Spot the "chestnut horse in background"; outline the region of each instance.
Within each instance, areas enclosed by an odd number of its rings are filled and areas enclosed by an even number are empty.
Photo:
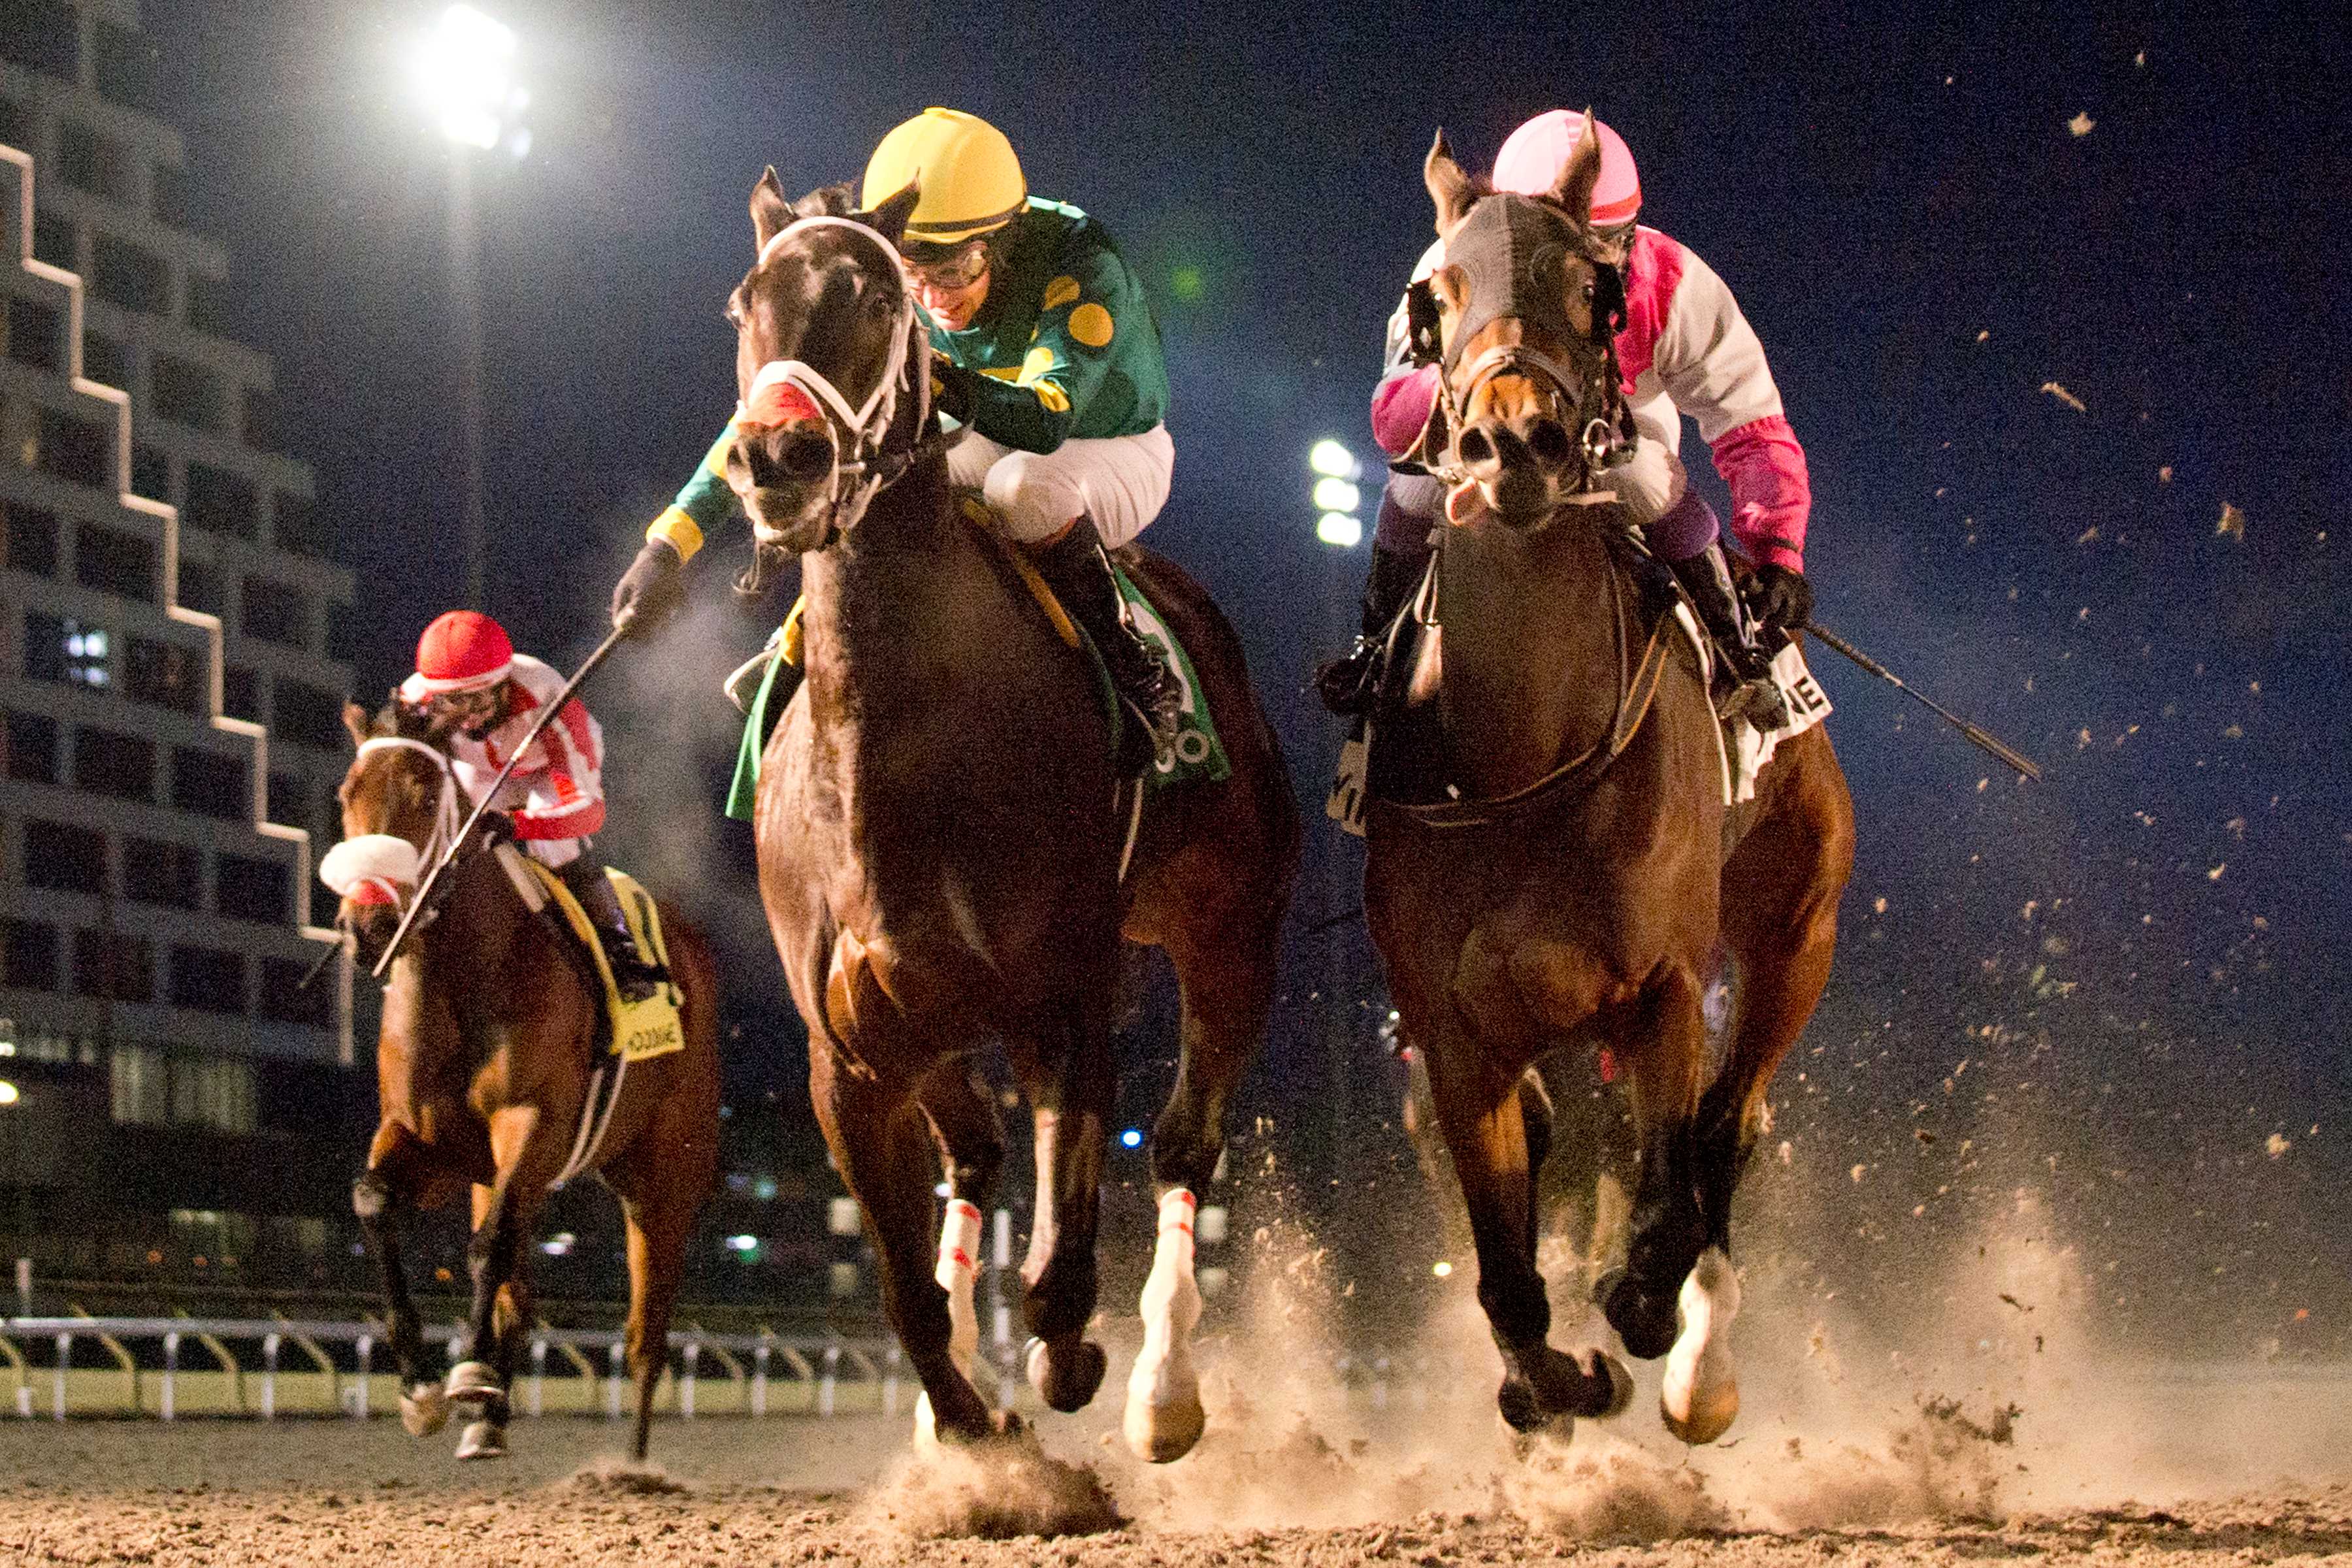
[[[421,1436],[440,1429],[452,1402],[471,1407],[458,1458],[503,1456],[510,1386],[520,1341],[533,1318],[529,1246],[532,1222],[554,1181],[593,1170],[622,1201],[631,1290],[625,1344],[637,1394],[633,1454],[643,1460],[688,1239],[717,1171],[719,1089],[716,973],[703,936],[665,903],[661,913],[672,978],[681,995],[685,1048],[627,1065],[595,1139],[583,1137],[596,1052],[605,1048],[604,984],[568,931],[527,906],[482,832],[463,846],[388,972],[377,1056],[381,1121],[352,1203],[382,1277],[407,1430]],[[440,732],[421,721],[395,698],[372,724],[355,703],[344,714],[358,752],[339,792],[346,846],[375,873],[338,914],[367,963],[390,938],[417,882],[457,829],[462,802]],[[418,1314],[409,1294],[401,1255],[401,1222],[412,1209],[449,1204],[471,1187],[471,1307],[463,1358],[443,1385],[429,1375]]]
[[[1600,153],[1589,130],[1552,192],[1541,199],[1476,190],[1438,138],[1424,169],[1447,258],[1435,276],[1444,374],[1432,467],[1452,484],[1438,563],[1434,616],[1411,685],[1382,713],[1382,742],[1435,785],[1412,799],[1375,797],[1368,815],[1367,914],[1408,1043],[1424,1054],[1436,1110],[1474,1226],[1481,1300],[1505,1362],[1501,1410],[1519,1430],[1622,1409],[1626,1373],[1605,1355],[1573,1358],[1550,1347],[1532,1171],[1549,1140],[1549,1113],[1529,1064],[1559,1047],[1610,1048],[1628,1078],[1640,1149],[1626,1260],[1597,1289],[1605,1316],[1635,1357],[1668,1356],[1662,1402],[1666,1425],[1687,1442],[1712,1441],[1737,1415],[1738,1392],[1726,1342],[1738,1291],[1727,1255],[1733,1192],[1764,1123],[1770,1077],[1808,1021],[1828,975],[1853,845],[1852,802],[1823,729],[1784,742],[1749,804],[1727,808],[1725,768],[1699,655],[1643,593],[1638,551],[1606,479],[1624,396],[1611,346],[1617,255],[1586,222]],[[1722,951],[1736,963],[1737,989],[1724,1062],[1710,1082],[1702,997]]]
[[[1160,1220],[1154,1264],[1142,1295],[1145,1342],[1129,1384],[1125,1435],[1139,1456],[1167,1462],[1190,1450],[1205,1423],[1188,1342],[1202,1305],[1192,1273],[1192,1205],[1219,1166],[1228,1099],[1263,1037],[1300,838],[1296,804],[1276,739],[1252,693],[1238,639],[1199,586],[1162,558],[1135,548],[1118,555],[1190,653],[1233,768],[1229,778],[1154,787],[1137,819],[1134,790],[1115,773],[1112,724],[1092,655],[1065,640],[1009,548],[965,514],[948,482],[943,434],[929,406],[929,341],[896,247],[916,192],[856,213],[840,186],[788,204],[770,169],[751,197],[757,261],[730,300],[743,389],[766,367],[819,393],[773,424],[741,424],[726,468],[765,561],[802,555],[805,678],[766,745],[754,818],[761,897],[794,998],[809,1027],[812,1098],[827,1142],[879,1252],[883,1303],[924,1391],[917,1419],[942,1437],[978,1440],[1002,1429],[971,1380],[977,1338],[970,1258],[1003,1149],[996,1116],[960,1058],[1001,1041],[1033,1105],[1037,1206],[1024,1276],[1028,1376],[1051,1409],[1074,1412],[1093,1398],[1108,1363],[1085,1331],[1097,1306],[1097,1228],[1115,1084],[1111,1034],[1122,940],[1160,946],[1181,986],[1181,1068],[1150,1141]],[[942,1227],[932,1192],[943,1168],[951,1196]]]

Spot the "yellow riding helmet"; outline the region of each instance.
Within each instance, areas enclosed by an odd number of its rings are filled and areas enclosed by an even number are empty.
[[[929,245],[953,245],[1005,226],[1023,210],[1026,201],[1025,180],[1010,141],[999,131],[978,116],[936,106],[894,128],[878,145],[865,169],[860,202],[868,211],[919,179],[919,197],[904,234],[908,241]]]

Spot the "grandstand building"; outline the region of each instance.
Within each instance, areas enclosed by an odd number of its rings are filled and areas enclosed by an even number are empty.
[[[339,714],[352,675],[343,636],[353,591],[303,463],[276,449],[268,360],[223,335],[231,288],[224,247],[188,231],[184,143],[154,113],[153,53],[141,35],[135,0],[0,0],[0,1268],[21,1256],[41,1279],[284,1285],[349,1276],[348,1181],[373,1116],[373,1081],[354,1068],[347,964],[300,984],[331,942],[313,854],[335,830],[333,794],[349,753]]]

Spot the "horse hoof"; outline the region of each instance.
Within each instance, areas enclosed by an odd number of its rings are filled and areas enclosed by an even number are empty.
[[[1611,1391],[1608,1405],[1599,1415],[1601,1419],[1615,1418],[1629,1409],[1634,1394],[1634,1384],[1630,1371],[1622,1361],[1603,1351],[1597,1350],[1592,1352],[1597,1364],[1595,1370],[1609,1379]]]
[[[445,1395],[450,1401],[462,1404],[483,1404],[502,1396],[506,1391],[502,1381],[495,1369],[487,1363],[477,1361],[467,1361],[451,1367],[445,1386]]]
[[[1502,1419],[1520,1440],[1545,1435],[1565,1443],[1571,1436],[1576,1420],[1572,1413],[1546,1410],[1538,1401],[1532,1384],[1520,1375],[1507,1376],[1498,1390],[1497,1404]]]
[[[1159,1406],[1130,1397],[1125,1415],[1125,1436],[1131,1452],[1148,1463],[1167,1464],[1185,1457],[1195,1446],[1205,1430],[1205,1411],[1196,1394],[1188,1395]]]
[[[1713,1387],[1693,1391],[1688,1416],[1678,1419],[1662,1395],[1660,1412],[1665,1427],[1677,1439],[1692,1447],[1714,1443],[1734,1424],[1740,1405],[1737,1383],[1728,1380]]]
[[[1640,1360],[1654,1360],[1670,1351],[1677,1335],[1675,1296],[1668,1294],[1654,1295],[1643,1289],[1633,1278],[1622,1271],[1614,1271],[1602,1281],[1609,1286],[1602,1306],[1603,1313],[1624,1344],[1628,1353]]]
[[[464,1428],[455,1457],[460,1460],[469,1460],[503,1458],[507,1456],[506,1431],[503,1424],[483,1419],[471,1422]]]
[[[1026,1348],[1025,1364],[1028,1380],[1050,1409],[1068,1415],[1083,1408],[1091,1401],[1108,1372],[1107,1354],[1097,1342],[1079,1341],[1074,1356],[1056,1358],[1045,1340],[1032,1337]]]
[[[448,1401],[437,1383],[419,1382],[406,1390],[401,1397],[401,1416],[404,1427],[410,1436],[422,1438],[437,1433],[446,1426],[449,1415]]]

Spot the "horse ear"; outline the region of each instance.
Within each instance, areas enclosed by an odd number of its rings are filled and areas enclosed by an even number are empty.
[[[793,221],[793,214],[773,166],[768,166],[752,190],[750,200],[750,212],[754,226],[756,249],[763,251],[771,239]]]
[[[882,235],[894,247],[898,245],[919,200],[919,180],[912,181],[904,188],[881,203],[869,213],[861,215],[861,219]]]
[[[347,700],[342,709],[341,716],[344,726],[357,746],[370,738],[370,716],[362,706],[355,702]]]
[[[1580,227],[1588,225],[1592,195],[1601,170],[1601,151],[1590,107],[1585,111],[1580,137],[1555,180],[1549,195]]]
[[[1424,164],[1424,183],[1435,206],[1435,227],[1441,237],[1450,232],[1467,214],[1475,198],[1471,179],[1453,156],[1443,130],[1439,129]]]

